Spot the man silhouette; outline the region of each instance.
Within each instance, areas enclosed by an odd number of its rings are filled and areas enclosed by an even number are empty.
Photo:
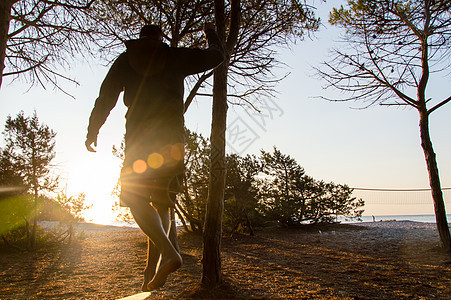
[[[142,28],[139,39],[126,41],[127,50],[118,57],[111,67],[102,84],[89,120],[88,132],[85,144],[89,151],[95,152],[91,145],[97,146],[97,136],[100,128],[117,102],[120,93],[124,92],[124,103],[128,109],[126,115],[125,157],[121,174],[121,190],[120,201],[122,206],[129,206],[136,222],[155,246],[159,253],[159,261],[153,273],[153,278],[145,278],[143,290],[153,290],[164,285],[167,276],[182,266],[182,258],[168,238],[170,223],[169,209],[175,205],[172,193],[177,193],[177,177],[184,172],[184,105],[183,100],[184,80],[186,76],[211,69],[219,65],[224,59],[223,51],[215,30],[214,25],[207,23],[203,28],[209,45],[207,49],[171,48],[163,42],[163,33],[159,26],[147,25]]]

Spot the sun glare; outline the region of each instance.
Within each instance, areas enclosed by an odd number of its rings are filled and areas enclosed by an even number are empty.
[[[68,188],[68,192],[71,196],[82,192],[86,194],[87,204],[92,204],[92,208],[85,212],[85,217],[86,221],[101,224],[114,224],[115,218],[112,207],[115,201],[112,192],[117,182],[120,172],[120,162],[115,158],[110,153],[99,150],[97,153],[90,153],[86,154],[76,162],[71,165],[69,169]]]

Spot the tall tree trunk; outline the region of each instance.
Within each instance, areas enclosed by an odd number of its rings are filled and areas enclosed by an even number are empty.
[[[210,141],[211,147],[210,160],[209,189],[203,237],[203,261],[201,281],[204,286],[212,288],[220,284],[222,280],[221,267],[220,247],[222,232],[222,220],[224,205],[224,194],[226,173],[225,164],[225,150],[226,142],[225,137],[227,113],[227,78],[230,56],[237,42],[238,34],[240,23],[240,0],[232,0],[231,5],[229,34],[226,40],[225,7],[224,0],[215,0],[215,18],[218,36],[224,47],[226,59],[220,66],[215,69],[213,84],[213,98],[212,123]]]
[[[0,3],[0,89],[2,84],[3,72],[5,65],[5,60],[6,52],[8,37],[9,25],[11,13],[11,9],[12,5],[15,1],[7,0],[1,0]]]
[[[212,125],[211,127],[210,142],[211,147],[210,158],[210,168],[208,194],[204,227],[203,234],[203,253],[201,282],[205,287],[212,288],[220,284],[222,280],[220,248],[222,233],[222,220],[224,205],[225,173],[225,138],[227,110],[227,78],[228,64],[225,62],[214,71],[213,88]],[[224,0],[215,0],[215,18],[218,36],[224,46],[226,40]],[[229,56],[225,59],[228,60]]]
[[[27,244],[27,250],[31,250],[32,248],[31,236],[30,232],[30,228],[29,221],[25,219],[26,230]]]
[[[31,142],[32,150],[32,168],[33,172],[32,177],[32,183],[34,194],[33,215],[34,213],[33,221],[33,225],[31,237],[31,245],[32,249],[35,249],[36,243],[37,229],[38,207],[38,194],[39,190],[38,185],[37,168],[36,163],[36,149],[35,140],[36,138],[33,133],[33,138]]]
[[[429,115],[431,111],[428,111],[426,107],[427,101],[425,95],[430,73],[429,66],[429,52],[428,35],[424,34],[421,39],[421,64],[423,73],[419,82],[417,90],[419,109],[418,107],[420,122],[419,121],[420,131],[421,145],[424,153],[429,176],[429,180],[434,206],[437,227],[442,245],[447,251],[451,253],[451,239],[441,187],[439,173],[435,154],[431,140],[429,130]],[[429,8],[426,4],[425,15],[425,25],[424,23],[425,32],[429,32],[425,28],[429,28],[431,17]]]
[[[250,236],[254,236],[255,234],[255,232],[254,232],[252,224],[247,213],[245,211],[244,213],[246,220],[247,225],[249,229],[249,232]]]
[[[35,249],[36,247],[37,229],[38,208],[38,193],[36,189],[35,191],[33,207],[33,215],[34,213],[33,220],[33,226],[31,232],[31,241],[30,246],[31,244],[31,249]]]
[[[429,181],[431,189],[434,206],[437,227],[442,245],[447,251],[451,252],[451,240],[449,228],[447,220],[446,213],[440,181],[436,158],[430,137],[429,130],[429,114],[425,111],[420,111],[420,130],[421,144],[425,156],[429,177]]]
[[[202,284],[208,287],[213,287],[221,283],[221,266],[220,247],[222,232],[222,218],[224,205],[225,171],[225,141],[226,121],[228,105],[227,104],[227,64],[224,63],[215,70],[214,78],[212,122],[210,142],[211,144],[209,190],[206,213],[205,224],[203,235],[203,253]]]

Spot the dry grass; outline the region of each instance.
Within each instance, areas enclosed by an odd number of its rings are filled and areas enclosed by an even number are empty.
[[[171,276],[166,285],[151,295],[151,299],[185,298],[202,299],[349,299],[451,299],[451,257],[438,250],[437,235],[433,228],[424,226],[419,223],[407,223],[397,228],[367,224],[372,227],[341,225],[292,229],[271,229],[257,230],[255,237],[240,235],[224,238],[222,245],[224,282],[219,288],[210,291],[199,288],[201,265],[201,237],[186,233],[179,236],[185,265]],[[85,230],[86,238],[59,249],[43,250],[33,254],[0,252],[0,299],[115,299],[139,292],[146,253],[146,237],[138,230]]]

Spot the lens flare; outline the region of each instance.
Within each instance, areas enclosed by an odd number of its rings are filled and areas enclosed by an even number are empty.
[[[136,160],[133,164],[133,171],[136,173],[140,174],[144,173],[147,169],[147,165],[145,161],[143,160]]]
[[[133,169],[130,167],[126,167],[126,168],[122,170],[123,174],[125,175],[129,175],[133,173]]]
[[[153,153],[148,156],[147,163],[150,168],[156,169],[160,168],[163,164],[164,163],[164,159],[162,155],[158,153]]]
[[[184,145],[182,143],[178,143],[173,145],[172,144],[170,152],[171,158],[177,161],[183,160],[184,149]]]

